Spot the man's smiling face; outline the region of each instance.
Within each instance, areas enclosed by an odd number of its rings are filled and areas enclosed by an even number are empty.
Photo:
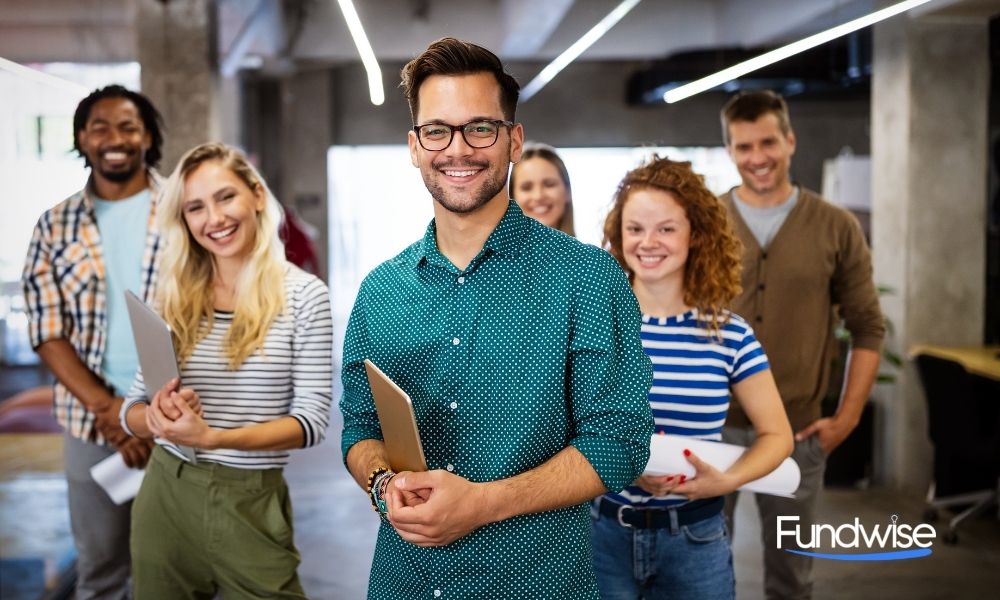
[[[795,137],[793,131],[783,132],[778,117],[772,113],[766,113],[755,121],[735,121],[728,124],[729,140],[728,151],[738,170],[745,186],[757,194],[763,195],[782,188],[789,184],[791,158],[795,151]]]
[[[110,181],[121,183],[128,181],[144,170],[145,164],[145,154],[151,144],[151,136],[145,127],[138,109],[133,102],[125,98],[111,97],[99,100],[92,106],[84,128],[77,132],[79,145],[96,175]]]
[[[501,126],[496,143],[487,148],[474,148],[468,145],[461,132],[455,131],[449,147],[436,151],[428,151],[421,147],[415,132],[409,132],[409,146],[412,163],[419,168],[426,187],[437,203],[450,212],[465,214],[473,212],[500,196],[506,197],[506,184],[510,163],[520,157],[523,141],[523,130],[519,124],[511,127]],[[424,80],[419,89],[419,112],[416,125],[432,124],[460,125],[477,120],[505,120],[500,101],[500,87],[492,74],[483,72],[456,76],[433,75]]]

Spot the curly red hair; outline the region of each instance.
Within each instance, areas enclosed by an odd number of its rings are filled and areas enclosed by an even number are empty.
[[[628,172],[619,184],[604,225],[603,245],[626,272],[631,282],[635,276],[625,261],[623,249],[622,216],[624,207],[633,191],[640,189],[656,189],[669,192],[684,209],[691,228],[689,251],[684,276],[684,301],[687,305],[697,308],[711,330],[717,331],[728,318],[725,309],[740,292],[742,244],[736,235],[725,207],[705,185],[703,177],[692,170],[690,162],[678,162],[654,155],[649,161]]]

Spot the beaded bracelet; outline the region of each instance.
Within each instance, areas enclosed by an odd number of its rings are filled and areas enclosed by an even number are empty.
[[[385,511],[380,509],[375,493],[375,489],[374,485],[375,481],[379,476],[389,472],[389,467],[381,466],[372,471],[367,478],[366,490],[372,503],[373,510],[381,515]],[[382,507],[384,510],[384,500],[382,503]]]
[[[389,483],[396,473],[390,470],[376,478],[376,483],[372,486],[378,499],[384,499]]]
[[[383,520],[387,520],[387,506],[384,497],[389,481],[397,474],[387,467],[378,467],[369,474],[367,485],[367,489],[372,505],[373,509]]]
[[[385,519],[388,511],[385,499],[385,494],[389,482],[397,473],[389,470],[378,475],[373,482],[372,491],[372,495],[373,503],[382,518]]]

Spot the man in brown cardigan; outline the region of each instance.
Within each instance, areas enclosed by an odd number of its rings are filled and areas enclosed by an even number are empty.
[[[792,457],[801,466],[802,482],[794,500],[757,494],[765,556],[765,593],[768,598],[810,598],[812,558],[795,555],[777,547],[777,516],[797,516],[803,530],[816,521],[815,508],[827,457],[857,425],[878,370],[884,324],[872,275],[871,257],[859,222],[847,211],[829,204],[815,193],[791,183],[789,172],[796,141],[784,99],[772,92],[748,92],[733,97],[722,110],[723,135],[729,153],[741,174],[742,184],[722,196],[744,246],[742,292],[731,308],[750,322],[766,352],[797,440]],[[832,356],[836,349],[834,327],[838,312],[851,334],[851,346],[840,403],[833,417],[821,418],[821,401],[828,386]],[[734,404],[723,432],[725,441],[749,446],[754,436],[744,413]],[[727,499],[727,510],[731,518],[736,496]]]

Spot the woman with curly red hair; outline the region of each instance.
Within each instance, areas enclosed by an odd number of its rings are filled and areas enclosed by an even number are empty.
[[[725,309],[739,292],[741,246],[730,225],[726,211],[688,163],[656,157],[628,173],[620,183],[604,228],[604,244],[629,276],[643,315],[641,341],[653,365],[654,377],[649,398],[658,434],[719,441],[732,394],[749,416],[757,433],[756,441],[733,466],[723,473],[686,450],[685,455],[696,469],[696,475],[644,475],[619,494],[609,493],[595,500],[592,538],[595,570],[603,599],[673,598],[734,598],[735,590],[731,551],[723,513],[723,496],[775,469],[792,450],[792,433],[764,352],[744,319]]]

